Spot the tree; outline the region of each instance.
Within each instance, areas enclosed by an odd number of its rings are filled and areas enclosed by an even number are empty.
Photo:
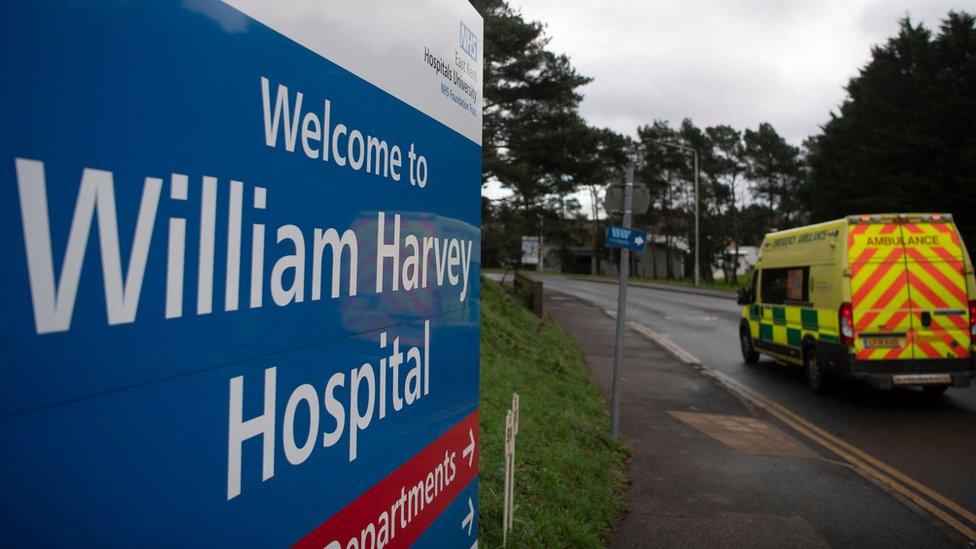
[[[653,233],[663,235],[665,239],[666,278],[674,278],[672,253],[679,238],[691,249],[695,241],[695,189],[694,156],[687,151],[662,144],[669,143],[698,151],[701,166],[704,166],[712,147],[711,138],[686,118],[678,129],[672,128],[668,122],[659,120],[650,125],[638,128],[638,135],[645,155],[637,173],[637,181],[649,188],[653,205],[646,215],[637,217],[637,223],[646,223]],[[698,194],[700,217],[699,246],[700,250],[701,276],[707,281],[712,280],[712,266],[724,250],[727,239],[726,206],[729,191],[703,168],[700,173]],[[693,257],[690,253],[686,258],[687,272],[693,272]]]
[[[744,146],[741,132],[727,125],[708,127],[705,131],[707,136],[708,146],[703,158],[702,169],[715,184],[724,187],[724,194],[728,199],[725,205],[727,215],[730,219],[730,234],[733,250],[732,256],[722,253],[722,265],[726,280],[738,281],[737,275],[739,263],[739,246],[742,241],[741,226],[739,215],[739,202],[741,198],[738,188],[745,175],[747,166],[744,157]]]
[[[485,32],[484,62],[485,68],[483,134],[483,182],[495,177],[504,187],[512,189],[525,209],[539,204],[547,194],[566,191],[564,167],[574,158],[580,133],[586,131],[586,126],[578,116],[577,108],[582,96],[575,90],[591,80],[577,73],[565,55],[558,55],[547,50],[548,40],[540,23],[526,21],[503,0],[477,0],[473,3],[484,18]]]
[[[744,151],[743,156],[747,169],[747,175],[753,185],[753,190],[766,205],[769,217],[769,228],[786,228],[801,224],[804,209],[799,193],[801,184],[802,166],[799,148],[787,143],[769,123],[762,123],[755,131],[747,129],[744,134]]]
[[[598,259],[603,240],[599,222],[600,201],[599,192],[611,182],[622,180],[623,171],[630,158],[629,152],[633,149],[629,139],[608,129],[589,128],[581,136],[580,153],[570,171],[575,182],[589,192],[591,200],[590,225],[593,250],[591,258],[591,274],[598,274],[599,263]]]
[[[976,248],[976,195],[973,191],[976,168],[976,16],[962,12],[950,12],[942,23],[937,37],[922,25],[914,25],[909,18],[902,19],[898,34],[872,50],[872,60],[847,84],[847,98],[822,129],[822,133],[807,141],[809,173],[804,194],[814,220],[825,220],[855,213],[908,212],[952,212],[972,255]]]
[[[687,198],[685,212],[686,239],[691,250],[696,243],[695,224],[695,201],[698,200],[698,213],[699,219],[697,240],[700,269],[700,277],[707,282],[713,281],[713,267],[716,261],[723,256],[729,236],[727,215],[728,189],[708,173],[700,169],[711,155],[713,145],[707,133],[695,126],[691,120],[686,118],[682,122],[679,132],[679,138],[683,145],[697,152],[699,159],[698,190],[694,188],[695,174],[694,156],[684,151],[686,166],[683,175],[687,183]],[[686,258],[687,272],[694,273],[694,257],[693,252]]]
[[[579,223],[579,204],[567,196],[576,190],[603,185],[620,165],[624,138],[610,131],[592,128],[578,115],[578,105],[582,98],[577,89],[591,80],[577,73],[565,55],[558,55],[548,50],[548,41],[541,23],[527,21],[503,0],[475,0],[474,4],[484,18],[485,30],[484,64],[483,183],[494,179],[514,193],[510,199],[487,206],[484,241],[497,237],[504,245],[485,245],[483,249],[497,255],[485,257],[487,265],[494,260],[510,260],[516,235],[545,233],[546,241],[564,244],[581,243],[587,241],[586,226]],[[590,233],[595,237],[596,227],[591,227]]]
[[[665,271],[666,278],[671,279],[675,277],[672,255],[675,238],[683,232],[683,222],[679,214],[678,203],[680,199],[679,181],[682,169],[686,169],[686,161],[681,152],[673,148],[661,146],[659,142],[677,142],[678,133],[667,121],[656,120],[650,125],[639,127],[637,133],[644,159],[637,167],[634,181],[647,187],[650,195],[651,205],[645,214],[635,216],[635,224],[647,227],[651,233],[664,236],[666,260]]]

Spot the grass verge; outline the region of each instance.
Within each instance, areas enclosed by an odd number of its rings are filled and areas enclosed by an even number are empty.
[[[709,282],[701,280],[698,288],[730,292],[734,292],[740,287],[746,284],[746,280],[741,276],[738,284],[720,279]],[[694,279],[666,279],[639,277],[633,279],[640,282],[667,284],[690,287],[695,288]]]
[[[516,449],[514,528],[508,543],[513,546],[601,547],[623,508],[625,446],[609,437],[609,416],[598,389],[586,371],[581,351],[567,333],[548,320],[540,321],[505,292],[499,284],[483,279],[481,313],[481,362],[479,547],[501,547],[505,414],[511,405],[512,392],[520,393],[520,428]]]

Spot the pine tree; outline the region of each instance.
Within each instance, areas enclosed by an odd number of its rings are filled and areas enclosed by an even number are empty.
[[[495,178],[505,187],[514,191],[522,206],[528,208],[539,205],[547,194],[567,191],[563,176],[566,168],[577,155],[579,138],[587,129],[576,111],[582,98],[577,89],[591,80],[577,73],[565,55],[558,55],[548,50],[548,39],[540,22],[528,22],[503,0],[475,0],[474,5],[484,18],[485,30],[484,64],[483,181]]]
[[[824,220],[854,213],[911,212],[952,212],[972,254],[976,249],[976,143],[976,18],[968,13],[950,12],[935,36],[921,24],[915,26],[908,17],[902,20],[898,34],[872,50],[872,59],[847,86],[848,97],[817,136],[807,141],[809,174],[804,195],[815,220]]]

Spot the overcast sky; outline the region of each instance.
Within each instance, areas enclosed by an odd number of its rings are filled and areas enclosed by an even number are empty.
[[[768,121],[789,141],[797,145],[819,128],[846,96],[842,86],[870,59],[870,48],[897,33],[898,19],[908,14],[934,31],[950,9],[976,11],[975,0],[602,0],[508,0],[513,8],[520,9],[525,19],[545,22],[552,52],[566,53],[579,72],[595,79],[582,89],[581,115],[591,124],[634,136],[636,127],[660,119],[670,120],[674,126],[687,116],[700,127],[727,123],[738,129],[753,128]]]

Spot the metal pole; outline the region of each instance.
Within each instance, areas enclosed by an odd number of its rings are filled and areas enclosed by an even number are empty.
[[[621,248],[620,255],[618,296],[612,386],[611,417],[611,433],[614,438],[618,438],[619,422],[620,375],[624,337],[626,332],[626,312],[627,288],[629,273],[629,249]],[[631,225],[631,213],[635,166],[632,162],[626,169],[622,226],[628,229]]]
[[[699,179],[698,156],[697,150],[693,150],[694,154],[695,200],[695,241],[694,282],[695,286],[699,285],[700,270],[699,267],[699,240],[700,236],[699,221]]]

